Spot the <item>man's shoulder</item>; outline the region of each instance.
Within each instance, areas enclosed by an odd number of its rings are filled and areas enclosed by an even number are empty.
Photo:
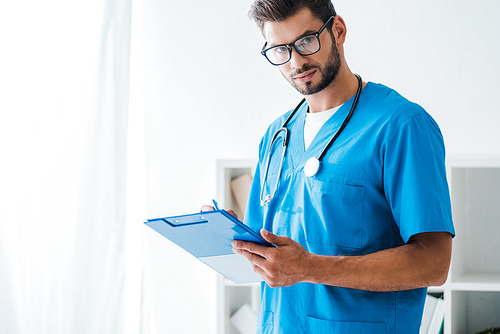
[[[381,84],[377,84],[369,83],[364,102],[364,108],[360,108],[360,117],[359,121],[365,124],[371,124],[372,128],[376,129],[378,135],[389,140],[395,135],[406,131],[410,128],[430,129],[428,130],[441,135],[440,130],[438,125],[431,115],[420,105],[404,97],[395,90]]]
[[[416,103],[409,100],[394,89],[388,87],[382,84],[369,82],[365,88],[366,89],[366,93],[364,101],[364,105],[369,111],[372,116],[381,118],[387,120],[402,120],[421,115],[424,116],[430,116],[423,107]]]

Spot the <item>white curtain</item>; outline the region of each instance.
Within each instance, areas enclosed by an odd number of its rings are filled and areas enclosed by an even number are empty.
[[[56,0],[1,1],[0,9],[0,334],[124,333],[125,218],[130,35],[131,19],[131,0],[94,0],[76,1]]]

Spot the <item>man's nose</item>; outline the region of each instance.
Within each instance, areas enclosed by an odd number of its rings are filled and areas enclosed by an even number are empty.
[[[305,63],[307,63],[307,58],[306,60],[305,56],[300,55],[294,48],[291,48],[291,53],[290,66],[293,68],[298,68],[298,69],[302,68]]]

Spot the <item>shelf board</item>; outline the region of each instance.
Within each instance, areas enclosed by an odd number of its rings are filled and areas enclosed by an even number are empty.
[[[447,166],[450,168],[496,168],[500,167],[500,156],[490,157],[479,157],[447,157]]]
[[[500,291],[500,273],[495,273],[491,274],[485,273],[468,273],[463,275],[456,279],[452,279],[451,286],[452,290],[471,291]]]
[[[428,287],[427,292],[430,293],[444,293],[445,289],[445,286],[441,286],[435,287],[437,286],[430,286],[432,287]]]

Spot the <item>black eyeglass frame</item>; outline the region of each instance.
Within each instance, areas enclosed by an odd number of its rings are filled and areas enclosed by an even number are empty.
[[[333,15],[324,24],[317,33],[311,34],[307,34],[299,37],[290,44],[284,44],[276,45],[268,48],[264,48],[267,46],[267,41],[264,45],[261,53],[272,65],[276,66],[280,66],[290,61],[292,52],[291,47],[293,47],[295,51],[299,54],[303,56],[307,56],[312,55],[320,51],[321,47],[321,43],[319,37],[322,32],[327,26],[330,21],[337,16]],[[317,39],[318,43],[318,50],[314,52],[310,53],[302,53],[295,44],[299,40],[305,38],[309,36],[313,36]],[[287,60],[281,63],[273,63],[267,56],[267,51],[278,47],[286,47],[289,55]]]

